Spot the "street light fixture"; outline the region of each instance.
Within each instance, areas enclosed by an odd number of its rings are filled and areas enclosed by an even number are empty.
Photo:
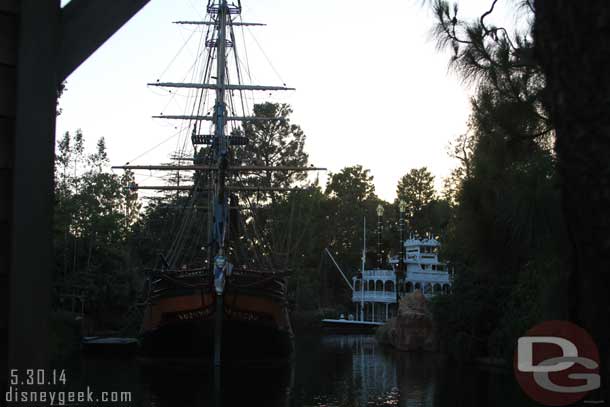
[[[401,199],[399,203],[399,209],[401,214],[404,214],[406,211],[407,206],[406,201],[405,201]]]
[[[396,274],[395,272],[396,280],[395,284],[396,292],[396,297],[397,311],[399,304],[400,297],[400,293],[404,288],[405,266],[404,260],[405,256],[405,249],[404,232],[405,226],[404,217],[407,207],[407,205],[405,201],[401,199],[399,203],[399,211],[400,215],[399,219],[400,239],[399,261],[397,267]]]
[[[381,237],[382,223],[381,219],[383,215],[384,211],[384,207],[380,204],[376,207],[376,212],[378,216],[377,235],[378,239],[377,240],[378,264],[378,268],[382,267],[383,260],[381,248]]]

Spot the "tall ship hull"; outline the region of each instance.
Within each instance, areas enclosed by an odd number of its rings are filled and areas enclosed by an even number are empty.
[[[284,278],[265,273],[255,272],[234,273],[227,281],[222,305],[221,342],[224,362],[256,362],[289,358],[293,349],[293,334],[290,323],[286,297],[286,286]],[[141,332],[141,355],[153,358],[188,359],[195,362],[212,360],[216,330],[218,306],[218,295],[215,291],[212,280],[197,276],[183,277],[163,277],[153,284],[150,301],[145,310]]]

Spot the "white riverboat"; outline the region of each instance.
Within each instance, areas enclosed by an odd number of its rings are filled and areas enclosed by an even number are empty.
[[[440,261],[438,255],[441,244],[438,240],[430,236],[422,238],[412,236],[402,242],[403,248],[400,255],[389,259],[389,268],[383,268],[365,269],[363,260],[362,270],[352,278],[350,286],[352,290],[352,301],[355,307],[354,315],[343,316],[338,319],[325,319],[321,322],[325,328],[340,331],[356,330],[361,331],[369,331],[384,323],[390,318],[397,314],[397,300],[407,293],[419,290],[428,298],[438,295],[450,293],[452,283],[452,274],[448,265]],[[402,265],[400,259],[403,255]]]

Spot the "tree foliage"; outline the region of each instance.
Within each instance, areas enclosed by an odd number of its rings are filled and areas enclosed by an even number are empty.
[[[428,219],[424,219],[430,210],[435,198],[434,177],[426,167],[416,169],[412,169],[406,174],[399,179],[396,192],[397,196],[396,203],[404,202],[405,206],[405,218],[410,233],[423,235],[431,231],[432,226]]]
[[[434,177],[425,166],[418,169],[412,169],[399,180],[397,187],[397,200],[406,202],[406,214],[409,219],[414,219],[416,215],[422,211],[424,207],[430,204],[435,197],[434,182]]]
[[[433,7],[438,22],[435,27],[439,48],[449,47],[454,51],[450,63],[463,79],[476,85],[477,92],[471,103],[472,110],[467,133],[458,137],[450,148],[450,154],[458,160],[458,166],[445,183],[445,195],[454,208],[448,228],[444,253],[451,261],[455,270],[455,281],[453,295],[436,300],[436,313],[444,337],[460,338],[458,342],[449,344],[454,355],[506,357],[511,350],[515,340],[529,324],[544,315],[556,315],[560,306],[549,295],[562,283],[561,252],[565,237],[556,180],[555,157],[552,151],[553,129],[545,108],[545,77],[533,56],[531,30],[511,35],[505,28],[493,26],[486,21],[495,10],[497,1],[490,1],[490,7],[475,21],[459,20],[458,5],[452,7],[445,1],[436,1]],[[513,308],[518,304],[530,304],[517,315]]]
[[[78,130],[74,135],[66,132],[59,142],[56,163],[56,177],[55,196],[56,200],[55,221],[56,273],[55,277],[57,306],[78,311],[85,308],[91,313],[101,315],[128,305],[133,301],[137,283],[130,267],[129,256],[125,246],[130,237],[133,226],[139,216],[139,204],[134,193],[124,187],[133,180],[133,174],[128,172],[121,176],[104,171],[108,161],[104,140],[100,139],[97,143],[95,152],[89,155],[85,153],[83,132]]]
[[[253,110],[255,118],[271,118],[275,120],[252,120],[244,122],[243,128],[234,131],[233,135],[244,136],[250,140],[247,147],[238,149],[235,157],[238,162],[251,165],[270,166],[306,166],[308,162],[308,156],[304,149],[306,137],[302,129],[298,125],[290,123],[290,116],[293,110],[289,105],[268,102],[254,105]],[[306,179],[306,174],[301,172],[296,173],[272,171],[263,171],[259,174],[249,176],[245,183],[266,187],[273,187],[287,188],[295,183]]]
[[[330,196],[337,199],[346,204],[350,204],[358,205],[370,199],[375,198],[375,188],[373,182],[373,177],[368,169],[363,169],[362,165],[357,165],[344,168],[335,174],[330,173],[326,189],[326,193]]]

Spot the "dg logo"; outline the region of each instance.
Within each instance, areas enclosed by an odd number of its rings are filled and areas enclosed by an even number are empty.
[[[599,353],[594,341],[586,331],[573,323],[565,321],[547,321],[533,327],[522,337],[518,339],[517,347],[514,357],[514,370],[516,378],[524,392],[534,400],[544,405],[553,406],[563,406],[581,401],[590,391],[600,388],[601,379],[599,373]]]

